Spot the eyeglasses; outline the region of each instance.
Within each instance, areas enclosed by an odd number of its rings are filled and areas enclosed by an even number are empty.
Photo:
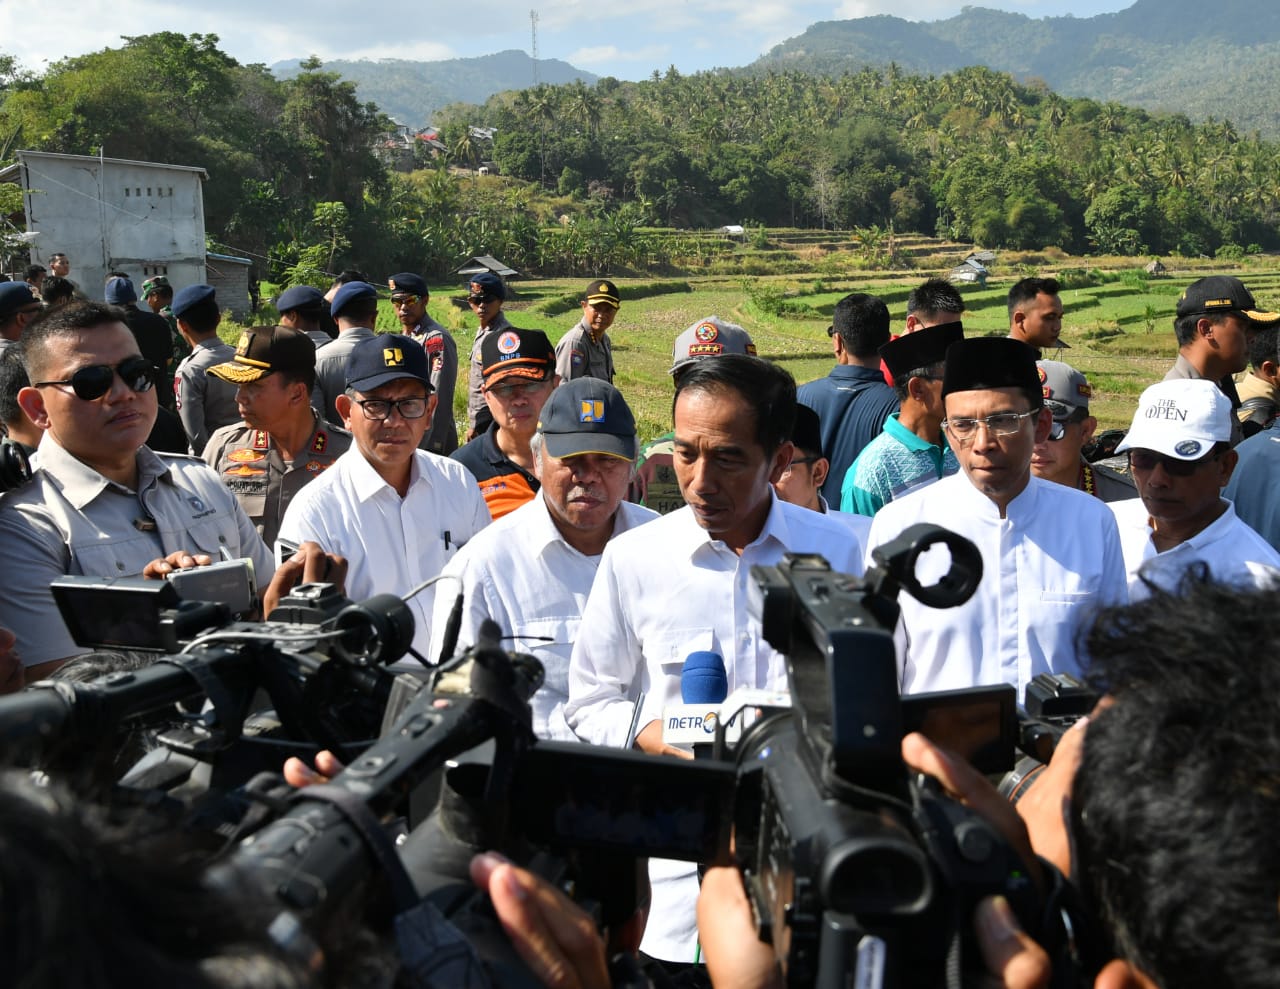
[[[86,401],[94,401],[109,393],[116,373],[134,393],[143,393],[150,390],[155,384],[158,369],[153,363],[140,355],[126,359],[116,366],[98,365],[81,368],[73,373],[69,379],[37,382],[32,386],[37,388],[70,386],[77,398]]]
[[[1166,474],[1170,476],[1183,478],[1192,476],[1200,467],[1219,458],[1220,451],[1212,451],[1204,457],[1190,461],[1173,458],[1148,450],[1129,450],[1129,462],[1132,470],[1148,472],[1154,470],[1157,465],[1162,466]]]
[[[421,301],[421,297],[417,295],[407,295],[403,296],[392,296],[391,300],[393,307],[398,308],[405,306],[415,306]]]
[[[1023,420],[1038,416],[1040,409],[1019,413],[998,413],[982,418],[969,418],[945,419],[942,424],[952,438],[960,444],[967,444],[975,438],[979,424],[985,425],[990,434],[997,437],[1004,437],[1016,434],[1021,427]]]
[[[415,420],[423,417],[426,413],[428,400],[424,397],[413,397],[394,400],[358,400],[355,404],[359,405],[368,420],[381,421],[388,419],[393,408],[404,420]]]
[[[485,389],[488,393],[495,395],[499,398],[506,400],[518,397],[524,397],[536,393],[549,383],[545,380],[508,384],[499,384],[491,386]]]
[[[788,478],[792,472],[793,468],[799,465],[812,464],[818,459],[817,455],[812,457],[794,457],[785,469],[780,476],[784,479]]]
[[[490,294],[473,294],[468,296],[468,301],[474,305],[481,305],[494,300],[498,297]]]

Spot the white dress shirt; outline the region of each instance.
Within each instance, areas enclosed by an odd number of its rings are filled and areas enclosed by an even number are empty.
[[[1254,530],[1238,518],[1231,502],[1225,499],[1226,511],[1200,532],[1176,546],[1160,553],[1153,544],[1148,510],[1139,497],[1109,504],[1118,524],[1131,600],[1140,600],[1150,595],[1146,580],[1165,590],[1174,591],[1186,571],[1197,562],[1207,563],[1212,578],[1218,581],[1249,586],[1266,587],[1276,586],[1280,578],[1280,554]]]
[[[981,554],[985,571],[974,597],[959,607],[939,609],[920,604],[905,591],[900,595],[899,658],[903,694],[1007,683],[1017,687],[1020,699],[1029,680],[1043,672],[1079,674],[1086,663],[1076,636],[1100,607],[1127,600],[1123,562],[1115,521],[1106,504],[1083,492],[1031,476],[1026,488],[1011,501],[1002,520],[995,504],[960,472],[885,505],[874,518],[869,542],[874,548],[890,540],[915,523],[938,524],[973,541]],[[925,587],[937,581],[949,565],[948,552],[937,546],[919,559],[916,574]]]
[[[586,741],[613,746],[626,745],[637,702],[637,729],[660,717],[665,705],[679,703],[682,665],[691,651],[710,650],[724,658],[730,693],[741,686],[786,690],[784,659],[764,639],[759,624],[748,617],[751,566],[777,564],[786,552],[821,553],[835,570],[861,575],[865,546],[850,527],[816,512],[786,503],[771,494],[771,507],[761,534],[739,555],[700,527],[687,506],[610,541],[604,552],[572,653],[565,716],[571,728]],[[697,872],[689,863],[655,859],[649,862],[653,901],[641,950],[660,959],[691,962],[695,959]]]
[[[564,741],[578,740],[564,720],[563,707],[568,698],[569,657],[582,620],[582,615],[601,557],[584,555],[567,543],[552,519],[540,490],[534,499],[490,525],[450,561],[444,572],[460,576],[461,583],[442,582],[435,602],[430,659],[438,662],[447,618],[459,591],[465,596],[458,642],[459,651],[474,644],[481,621],[490,617],[510,639],[503,641],[503,647],[530,654],[544,663],[545,682],[532,700],[533,726],[537,736]],[[624,500],[615,515],[613,538],[659,517],[656,512]]]
[[[414,452],[409,489],[403,499],[370,465],[355,445],[329,468],[300,490],[289,505],[280,527],[279,538],[297,544],[307,540],[318,542],[326,551],[347,558],[346,595],[357,602],[378,593],[407,594],[425,580],[437,576],[462,545],[490,522],[490,515],[473,476],[458,462],[419,450]],[[435,585],[417,594],[410,602],[416,626],[412,647],[424,657],[428,656]],[[422,670],[411,656],[396,668]]]

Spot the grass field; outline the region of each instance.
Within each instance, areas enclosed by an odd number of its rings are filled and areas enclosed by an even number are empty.
[[[903,325],[907,292],[935,272],[925,269],[833,275],[828,261],[812,274],[755,277],[736,275],[616,278],[624,303],[611,331],[619,386],[634,410],[644,440],[670,429],[671,382],[668,375],[673,339],[686,327],[712,313],[744,326],[753,336],[760,354],[783,364],[800,383],[825,375],[833,362],[826,330],[836,301],[853,291],[879,295],[889,307],[895,329]],[[1069,286],[1063,290],[1065,360],[1086,373],[1095,391],[1091,407],[1102,428],[1127,427],[1138,396],[1147,385],[1161,378],[1177,355],[1172,322],[1177,298],[1187,283],[1207,273],[1232,273],[1242,278],[1264,309],[1280,307],[1280,262],[1273,258],[1248,259],[1243,266],[1209,260],[1167,260],[1168,275],[1146,279],[1142,259],[1057,259],[1043,265],[1003,255],[986,287],[961,286],[966,305],[964,321],[968,336],[1007,332],[1005,298],[1009,285],[1028,274],[1061,275]],[[504,308],[516,326],[543,329],[554,342],[574,325],[580,312],[574,302],[588,279],[521,279],[511,282],[516,294]],[[463,367],[477,321],[464,306],[461,289],[436,287],[429,307],[432,316],[455,333]],[[783,316],[762,310],[756,301],[762,294],[783,292]],[[399,328],[388,301],[381,303],[378,329]],[[460,382],[455,398],[455,418],[465,420],[465,390]],[[238,328],[226,326],[224,335],[233,342]]]

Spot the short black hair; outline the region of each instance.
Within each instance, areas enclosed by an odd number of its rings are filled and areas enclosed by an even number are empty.
[[[1234,315],[1243,317],[1239,311],[1233,310],[1225,310],[1215,313],[1200,312],[1188,314],[1175,318],[1174,324],[1176,340],[1180,348],[1195,341],[1198,333],[1198,324],[1201,319],[1208,319],[1211,324],[1216,326],[1220,325],[1227,319]]]
[[[119,323],[127,330],[125,311],[117,306],[99,302],[79,301],[47,310],[29,323],[24,329],[19,345],[25,370],[32,381],[44,378],[43,370],[47,365],[50,342],[57,338],[70,336],[108,324]]]
[[[945,366],[945,362],[940,362],[914,369],[902,375],[895,375],[893,388],[900,402],[906,401],[908,397],[908,386],[911,378],[920,377],[941,379]]]
[[[369,278],[365,273],[355,269],[343,269],[338,275],[334,277],[331,287],[335,287],[352,282],[370,282]]]
[[[46,305],[53,305],[73,298],[75,293],[75,286],[70,280],[61,276],[48,276],[41,285],[41,297]]]
[[[46,273],[47,269],[43,266],[38,264],[31,264],[25,269],[24,280],[30,281]]]
[[[734,391],[751,406],[755,416],[755,438],[767,455],[771,455],[792,436],[796,414],[796,384],[790,373],[769,361],[749,355],[724,355],[694,360],[676,374],[673,408],[684,391]]]
[[[1280,647],[1280,592],[1212,582],[1207,567],[1199,563],[1173,592],[1150,587],[1150,598],[1101,613],[1088,636],[1092,682],[1115,698],[1115,704],[1091,717],[1072,794],[1072,832],[1081,891],[1113,939],[1119,956],[1135,965],[1164,989],[1187,989],[1212,984],[1251,989],[1274,985],[1280,966],[1280,937],[1276,936],[1277,890],[1280,886],[1280,845],[1275,839],[1280,810],[1276,768],[1280,763],[1280,721],[1274,714],[1280,687],[1280,665],[1269,660]]]
[[[853,293],[840,300],[835,306],[832,325],[834,332],[839,334],[846,350],[858,358],[869,358],[875,355],[879,347],[888,342],[890,335],[890,316],[886,304],[877,297],[862,293]]]
[[[8,347],[0,356],[0,422],[7,424],[21,421],[25,414],[17,402],[17,392],[31,383],[23,362],[21,347]]]
[[[921,285],[912,290],[907,297],[906,307],[907,313],[930,318],[936,316],[939,312],[962,313],[965,307],[962,296],[954,284],[942,278],[930,278]]]
[[[1016,309],[1025,303],[1033,301],[1039,294],[1055,296],[1060,295],[1060,285],[1056,279],[1047,277],[1028,277],[1016,282],[1008,291],[1007,302],[1008,316],[1011,321]]]
[[[215,298],[210,297],[186,309],[177,319],[182,322],[187,324],[195,333],[203,335],[216,331],[221,319],[221,310]]]
[[[1248,349],[1250,364],[1254,370],[1259,370],[1265,361],[1276,363],[1278,359],[1277,346],[1280,341],[1280,324],[1270,326],[1259,326],[1248,338]]]
[[[114,278],[122,278],[131,280],[131,277],[128,273],[118,269],[114,269],[108,272],[104,281]]]

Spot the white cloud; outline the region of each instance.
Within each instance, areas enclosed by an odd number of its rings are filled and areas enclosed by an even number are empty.
[[[649,62],[654,63],[669,56],[671,50],[669,46],[661,45],[653,45],[640,48],[630,48],[620,49],[614,45],[597,46],[581,48],[565,56],[564,59],[574,65],[594,70],[599,69],[606,75],[609,66],[621,62]]]

